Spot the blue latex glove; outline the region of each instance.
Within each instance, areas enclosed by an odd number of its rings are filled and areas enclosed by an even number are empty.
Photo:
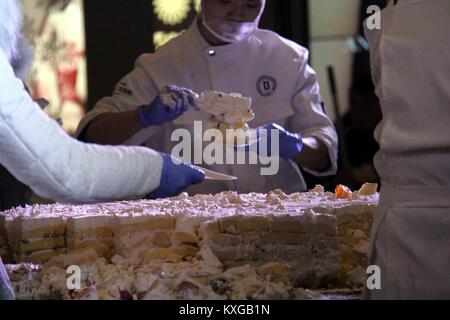
[[[153,199],[159,198],[170,197],[178,195],[192,184],[196,184],[202,182],[205,177],[204,173],[190,165],[178,161],[174,163],[173,158],[167,154],[161,153],[163,160],[163,168],[159,187],[148,195]]]
[[[272,152],[273,143],[271,133],[276,129],[279,133],[279,148],[278,152],[279,156],[287,160],[288,160],[300,153],[303,147],[303,143],[300,134],[296,133],[295,134],[288,131],[279,125],[274,123],[270,123],[256,129],[256,134],[257,138],[256,142],[249,145],[235,147],[235,151],[254,151],[261,155],[266,156],[271,156]],[[265,134],[261,131],[264,129],[265,130]],[[277,150],[273,150],[275,152]]]
[[[271,134],[272,130],[278,130],[279,134],[279,155],[284,159],[288,160],[300,153],[303,147],[303,144],[300,133],[292,133],[288,131],[284,128],[277,124],[273,123],[269,123],[261,127],[260,129],[267,129],[267,146],[268,154],[270,157],[272,148],[272,143]],[[261,138],[261,135],[258,136]]]
[[[1,258],[0,259],[0,300],[13,300],[15,299],[15,295],[7,274],[5,269],[4,268]]]
[[[188,110],[189,106],[198,109],[195,99],[197,95],[192,90],[171,85],[165,87],[149,105],[142,106],[138,108],[141,124],[146,128],[153,125],[161,125],[166,122],[174,120]]]

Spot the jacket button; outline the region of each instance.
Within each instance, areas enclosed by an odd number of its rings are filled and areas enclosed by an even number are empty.
[[[216,51],[212,49],[208,50],[208,55],[212,57],[216,55]]]

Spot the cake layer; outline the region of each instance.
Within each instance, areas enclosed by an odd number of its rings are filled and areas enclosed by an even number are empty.
[[[33,252],[38,251],[49,249],[64,248],[65,246],[65,238],[62,236],[54,238],[41,238],[25,239],[21,240],[18,244],[17,252],[20,254],[25,254]]]
[[[58,249],[48,249],[40,250],[28,253],[21,254],[15,257],[17,261],[36,264],[41,265],[45,263],[51,259],[51,258],[56,257],[67,252],[65,248],[60,248]]]
[[[99,245],[94,248],[93,247],[81,249],[72,250],[68,253],[61,254],[57,256],[53,256],[48,263],[49,266],[59,266],[63,268],[73,265],[81,266],[83,264],[95,262],[100,256],[105,255],[108,249],[103,246]]]
[[[40,238],[49,237],[57,237],[65,235],[65,222],[63,217],[34,217],[32,218],[22,218],[15,220],[15,235],[17,241],[24,239]]]
[[[83,239],[79,240],[72,238],[66,238],[66,247],[71,250],[73,249],[77,249],[88,248],[94,246],[98,244],[104,245],[110,249],[114,249],[115,247],[115,243],[113,238],[103,238],[87,239]]]

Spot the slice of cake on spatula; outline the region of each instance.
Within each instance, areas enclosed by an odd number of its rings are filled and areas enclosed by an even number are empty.
[[[252,98],[244,97],[238,93],[227,93],[216,91],[206,91],[201,93],[197,101],[199,108],[211,116],[205,129],[216,128],[222,133],[222,142],[226,144],[236,145],[239,144],[249,144],[249,135],[247,134],[249,129],[248,122],[254,119],[255,115],[252,109]]]

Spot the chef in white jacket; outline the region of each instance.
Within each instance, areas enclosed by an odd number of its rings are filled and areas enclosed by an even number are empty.
[[[374,299],[450,299],[450,77],[450,0],[401,0],[393,2],[381,12],[381,29],[365,30],[370,44],[372,71],[377,94],[380,100],[384,118],[376,129],[375,136],[380,144],[380,149],[375,158],[375,163],[382,180],[380,204],[374,223],[372,233],[371,264],[380,266],[381,289],[368,290],[368,294]]]
[[[304,190],[306,186],[298,165],[306,172],[319,176],[331,175],[336,172],[337,138],[333,125],[324,111],[315,72],[308,64],[308,50],[270,31],[258,29],[258,24],[265,5],[264,0],[234,0],[230,1],[206,0],[202,3],[202,12],[188,30],[151,54],[144,54],[138,58],[134,70],[119,81],[112,96],[101,99],[80,123],[77,134],[81,140],[105,144],[141,144],[170,154],[179,141],[171,141],[171,134],[178,128],[189,129],[193,137],[193,121],[208,119],[207,115],[191,108],[178,118],[155,125],[150,117],[145,117],[148,106],[165,86],[172,84],[191,89],[198,93],[209,90],[214,90],[229,93],[235,92],[252,98],[252,106],[256,116],[250,124],[252,128],[263,127],[280,131],[280,166],[277,175],[261,176],[260,165],[231,165],[213,164],[205,167],[239,177],[236,181],[210,182],[187,189],[193,193],[214,193],[229,189],[241,192],[266,192],[278,187],[289,193]]]

